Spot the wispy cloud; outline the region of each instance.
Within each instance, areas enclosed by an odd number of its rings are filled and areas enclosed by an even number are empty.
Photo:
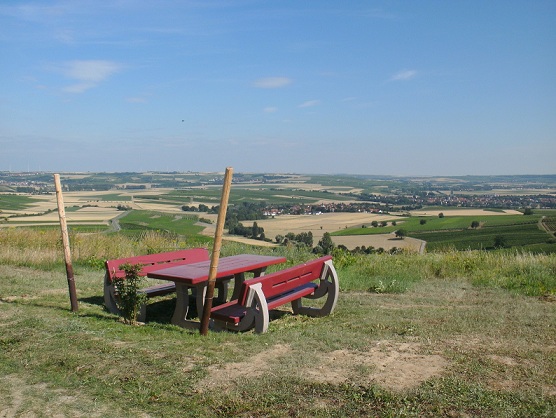
[[[413,78],[417,75],[417,71],[415,70],[402,70],[393,75],[390,79],[392,81],[405,81],[409,80]]]
[[[253,81],[253,85],[258,88],[264,88],[268,89],[285,87],[293,82],[293,80],[287,77],[266,77],[268,78],[263,78]]]
[[[302,108],[304,108],[313,107],[321,103],[320,102],[319,100],[310,100],[304,102],[297,107]]]
[[[130,97],[126,98],[126,101],[130,103],[137,103],[142,104],[147,103],[147,99],[146,99],[142,97]]]
[[[121,64],[112,61],[98,60],[79,60],[65,63],[60,69],[61,73],[68,78],[79,81],[76,83],[63,88],[65,92],[74,93],[82,93],[96,86],[117,72],[122,68]]]
[[[270,107],[265,107],[263,110],[263,112],[268,113],[274,113],[278,111],[277,107],[273,107],[269,106]]]

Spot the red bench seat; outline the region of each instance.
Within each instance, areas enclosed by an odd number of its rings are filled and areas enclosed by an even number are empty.
[[[269,311],[287,303],[291,303],[294,314],[304,314],[312,316],[324,316],[330,314],[334,309],[337,302],[339,288],[337,274],[333,266],[331,256],[327,256],[266,275],[246,280],[242,285],[238,299],[215,307],[211,309],[211,317],[214,321],[215,327],[241,331],[255,327],[255,332],[266,332],[268,328],[269,316]],[[302,298],[318,299],[326,296],[326,300],[322,308],[302,307]]]

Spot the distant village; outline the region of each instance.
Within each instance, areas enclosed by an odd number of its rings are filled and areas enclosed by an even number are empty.
[[[428,194],[424,196],[368,195],[363,196],[353,195],[354,201],[348,202],[334,202],[319,204],[311,204],[273,205],[263,208],[264,215],[269,217],[285,214],[307,214],[318,215],[322,213],[339,212],[354,212],[385,213],[415,210],[431,206],[452,208],[456,207],[467,208],[488,208],[511,209],[540,208],[547,209],[556,208],[556,196],[552,195],[503,196],[493,195],[483,195],[479,196],[469,195],[453,195],[449,196],[433,194]]]

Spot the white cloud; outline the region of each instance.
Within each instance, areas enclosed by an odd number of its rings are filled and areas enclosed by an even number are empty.
[[[269,106],[270,107],[266,107],[262,110],[266,113],[274,113],[278,111],[277,107],[273,107]]]
[[[389,79],[392,81],[404,81],[409,80],[415,77],[417,73],[417,71],[413,70],[402,70],[395,74]]]
[[[121,70],[122,66],[116,62],[101,60],[79,60],[66,63],[61,67],[60,72],[68,78],[73,79],[78,81],[78,83],[68,86],[63,90],[70,93],[81,93],[96,86],[100,83],[108,78],[115,73]]]
[[[314,107],[315,106],[321,103],[320,102],[319,100],[309,100],[311,101],[306,101],[298,106],[300,108]]]
[[[287,77],[270,77],[266,78],[262,78],[255,81],[253,83],[254,86],[260,88],[268,88],[266,89],[275,88],[279,88],[284,87],[292,83],[293,80]]]

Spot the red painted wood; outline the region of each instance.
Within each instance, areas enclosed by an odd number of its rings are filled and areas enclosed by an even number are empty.
[[[127,263],[132,264],[142,264],[143,266],[140,275],[144,276],[153,271],[163,268],[165,264],[180,265],[209,260],[209,254],[207,249],[203,248],[190,249],[136,256],[105,261],[105,266],[109,274],[110,278],[114,277],[125,277],[125,272],[120,270],[120,266]]]
[[[249,286],[257,283],[261,283],[263,293],[268,301],[270,299],[293,290],[307,283],[314,281],[320,277],[325,261],[332,259],[332,256],[325,256],[320,258],[264,276],[252,278],[244,282],[238,300],[243,306],[246,302]]]
[[[221,258],[219,262],[216,279],[246,272],[256,272],[265,268],[270,265],[282,263],[286,261],[286,257],[278,257],[247,254],[239,255]],[[190,285],[196,285],[208,280],[210,264],[210,260],[159,269],[148,273],[148,277],[152,278],[186,283]]]

